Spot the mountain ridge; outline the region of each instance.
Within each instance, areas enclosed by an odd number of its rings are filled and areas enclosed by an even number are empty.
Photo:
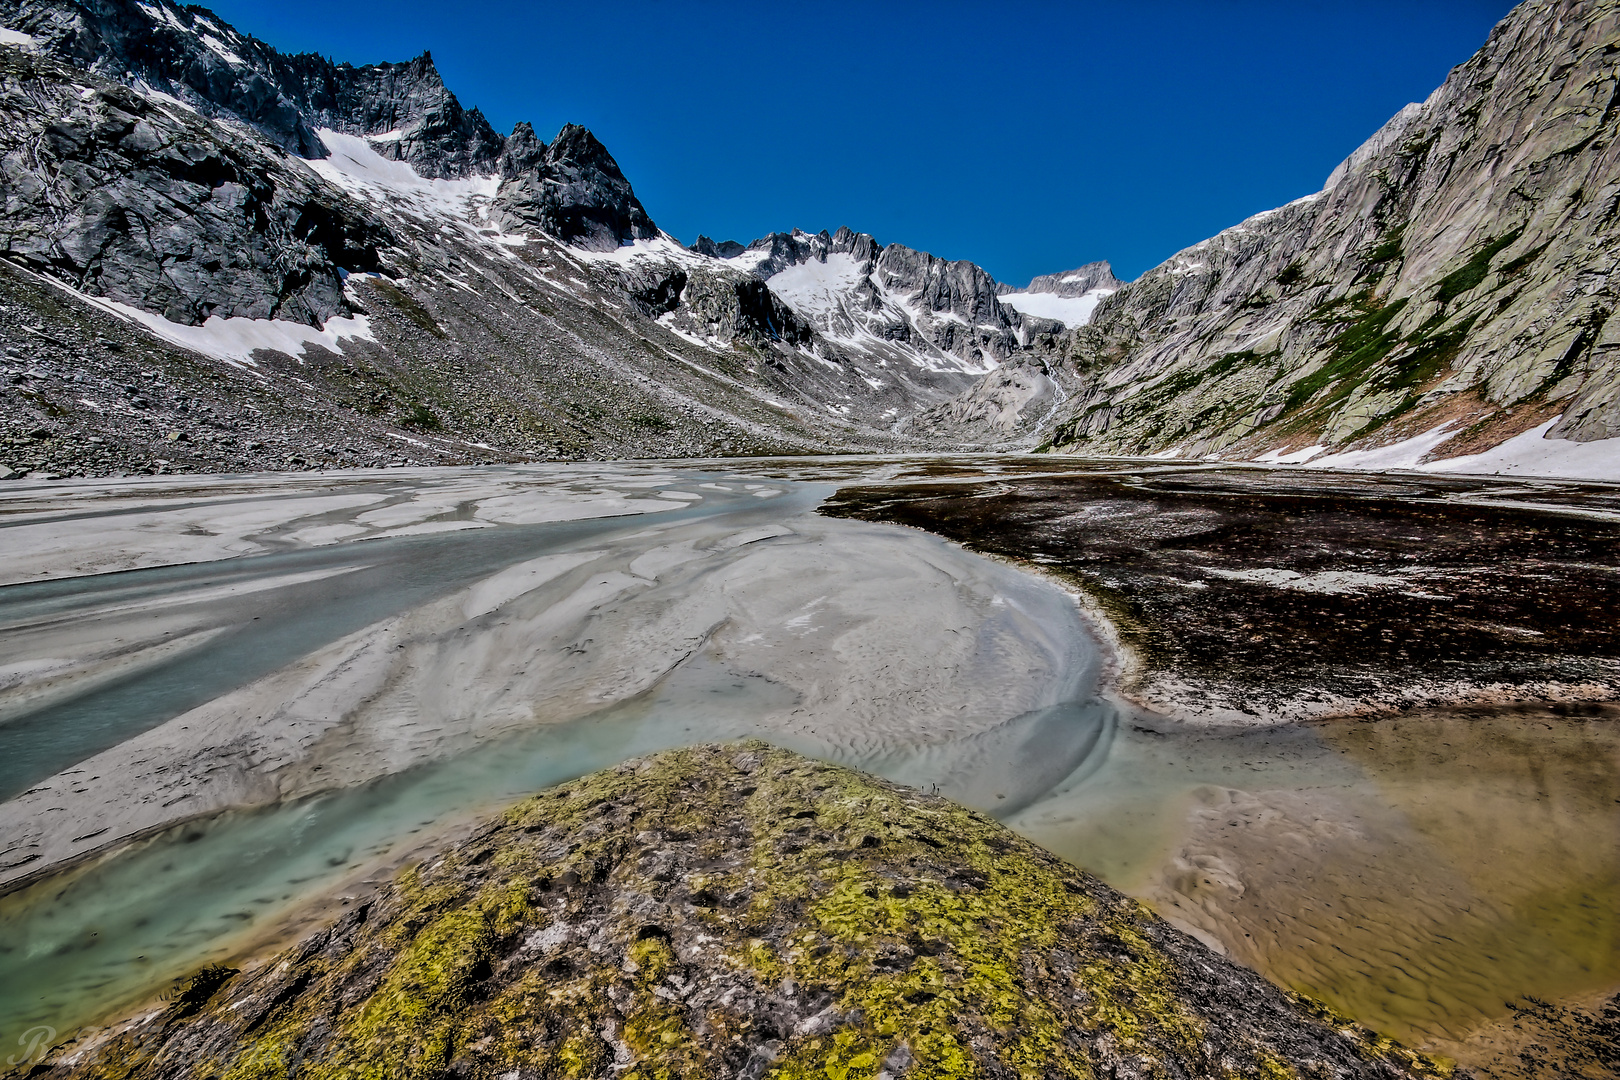
[[[684,245],[660,230],[609,152],[587,129],[567,124],[548,145],[524,122],[502,137],[446,88],[430,57],[357,67],[308,54],[290,57],[234,30],[207,10],[162,0],[0,0],[0,20],[17,39],[4,98],[14,137],[6,153],[5,257],[189,353],[198,379],[210,362],[287,372],[278,394],[304,396],[313,348],[391,387],[360,396],[320,375],[314,397],[374,448],[348,456],[270,458],[270,467],[483,454],[736,452],[740,447],[810,450],[1036,448],[1082,453],[1215,456],[1330,465],[1499,464],[1516,454],[1551,456],[1620,435],[1611,218],[1615,66],[1606,49],[1620,41],[1619,0],[1525,0],[1427,101],[1406,107],[1335,169],[1323,191],[1241,222],[1126,283],[1101,261],[1011,287],[969,261],[951,261],[847,228]],[[131,438],[89,415],[73,380],[121,382],[120,400],[99,402],[103,420],[145,398],[92,346],[42,363],[38,341],[12,336],[7,355],[44,374],[0,411],[13,436],[48,443],[33,472],[84,471],[111,457],[60,452],[74,438]],[[729,438],[715,439],[673,388],[693,375],[722,384]],[[115,458],[145,468],[245,464],[146,442]],[[626,364],[656,393],[635,407],[602,390]],[[528,438],[476,418],[512,408],[511,387],[520,387]],[[491,386],[450,370],[467,360],[508,388],[493,402]],[[23,68],[52,63],[47,89],[23,83]],[[89,87],[93,108],[67,97],[99,72],[111,83]],[[375,338],[389,322],[428,333]],[[149,419],[184,436],[174,413]],[[561,398],[577,416],[544,418]]]
[[[1617,294],[1609,279],[1617,253],[1612,194],[1620,177],[1614,134],[1620,7],[1609,0],[1526,0],[1499,24],[1476,55],[1456,68],[1425,102],[1407,106],[1334,169],[1322,191],[1246,220],[1171,257],[1100,303],[1090,324],[1076,332],[1057,371],[1070,399],[1031,440],[1064,452],[1169,454],[1388,467],[1454,460],[1462,467],[1516,467],[1510,460],[1470,457],[1517,439],[1515,453],[1568,456],[1567,445],[1620,435],[1620,388],[1615,377],[1620,325],[1610,329]],[[989,380],[967,396],[995,397]]]
[[[837,300],[838,326],[785,287],[794,272],[825,264],[832,234],[779,233],[751,245],[683,246],[659,230],[610,153],[587,129],[567,124],[548,145],[524,122],[503,138],[445,87],[430,57],[357,67],[309,54],[289,56],[236,31],[208,10],[161,0],[0,0],[15,62],[5,92],[19,137],[12,141],[6,182],[34,196],[10,204],[4,257],[72,290],[84,305],[64,307],[20,278],[0,282],[24,319],[5,340],[17,395],[0,399],[9,474],[409,463],[543,456],[974,448],[976,441],[907,427],[918,408],[945,402],[1011,356],[1053,353],[1064,330],[996,300],[1003,287],[978,268],[842,230],[836,243],[860,246],[864,262]],[[211,365],[253,372],[293,426],[266,427],[260,409],[217,397]],[[112,352],[109,315],[159,339],[143,342],[144,366]],[[143,388],[160,365],[191,387],[171,409]],[[72,148],[39,139],[61,116],[81,115]],[[183,398],[209,401],[210,425],[249,438],[198,430]],[[653,396],[637,402],[603,388],[622,385],[625,367]],[[693,376],[726,389],[693,397],[684,386]],[[71,103],[72,87],[89,87],[94,107]],[[765,266],[761,247],[797,252]],[[21,73],[28,66],[53,89],[45,95]],[[246,153],[253,167],[227,167]]]
[[[7,112],[5,179],[4,257],[16,271],[0,275],[0,332],[11,391],[0,391],[0,476],[316,467],[591,456],[649,456],[906,448],[917,444],[888,430],[918,400],[943,401],[972,378],[901,353],[893,370],[823,341],[753,273],[690,253],[659,231],[607,149],[586,130],[569,124],[547,145],[524,123],[503,139],[445,89],[430,58],[356,68],[315,57],[286,57],[235,32],[210,13],[160,0],[0,0],[0,104]]]

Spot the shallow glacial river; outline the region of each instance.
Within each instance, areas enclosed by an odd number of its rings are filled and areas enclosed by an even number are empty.
[[[1096,695],[1101,656],[1069,597],[1049,584],[909,529],[820,518],[813,510],[838,481],[883,473],[888,464],[849,462],[701,469],[656,464],[535,467],[13,488],[0,521],[0,850],[0,1045],[41,1024],[63,1033],[146,999],[199,964],[297,933],[299,909],[326,912],[412,850],[538,788],[666,746],[753,735],[940,791],[991,812],[1260,970],[1398,1036],[1445,1047],[1522,995],[1575,999],[1620,984],[1620,739],[1612,712],[1523,710],[1239,730],[1192,728],[1118,709]]]
[[[1113,709],[1093,696],[1097,656],[1067,596],[1043,583],[914,531],[833,521],[812,514],[833,487],[644,465],[231,482],[215,499],[205,489],[42,492],[0,522],[0,549],[18,553],[0,597],[0,869],[13,890],[0,900],[0,1038],[43,1024],[63,1032],[261,937],[291,909],[416,844],[545,786],[652,749],[753,735],[943,790],[985,809],[1025,807],[1075,769],[1097,746]],[[154,553],[216,560],[144,567]]]

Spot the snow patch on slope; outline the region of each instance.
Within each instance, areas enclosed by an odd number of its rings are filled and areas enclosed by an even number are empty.
[[[1419,467],[1425,471],[1462,473],[1620,480],[1620,437],[1583,442],[1548,437],[1547,433],[1559,420],[1555,418],[1531,430],[1514,437],[1483,453],[1440,460]]]
[[[1270,464],[1303,464],[1324,452],[1328,447],[1324,444],[1318,444],[1297,451],[1284,448],[1276,448],[1252,460],[1257,463]]]
[[[1547,436],[1560,418],[1556,417],[1481,453],[1429,461],[1425,458],[1454,434],[1455,422],[1448,422],[1431,430],[1387,446],[1320,456],[1325,448],[1319,445],[1296,451],[1273,450],[1252,460],[1264,464],[1295,464],[1310,468],[1368,470],[1376,471],[1406,469],[1426,472],[1605,480],[1620,480],[1620,438],[1579,442]]]
[[[661,230],[658,236],[650,239],[638,239],[609,251],[593,251],[575,247],[568,247],[568,254],[580,262],[607,263],[629,267],[639,262],[652,261],[692,267],[714,268],[725,263],[690,250]]]
[[[788,267],[771,277],[768,282],[770,289],[802,315],[824,330],[830,326],[831,316],[840,309],[843,296],[858,286],[865,277],[865,265],[846,252],[829,253],[825,262],[811,260]]]
[[[997,298],[1001,304],[1037,318],[1050,319],[1061,322],[1070,328],[1086,325],[1090,320],[1098,304],[1116,290],[1099,288],[1090,290],[1078,297],[1063,297],[1052,293],[1030,292],[1016,292],[1003,294]]]
[[[465,223],[476,223],[487,214],[487,201],[494,196],[500,184],[499,176],[478,176],[454,180],[424,178],[408,163],[384,158],[363,138],[323,128],[316,132],[331,154],[327,159],[303,161],[313,172],[342,189],[367,200],[389,206],[423,220],[448,218]]]
[[[32,49],[38,46],[37,39],[28,34],[8,28],[0,27],[0,45],[8,45],[26,49]]]
[[[376,341],[367,316],[333,317],[320,328],[284,320],[212,317],[200,326],[181,324],[121,302],[88,295],[47,275],[33,274],[34,279],[48,283],[80,301],[144,327],[163,340],[244,370],[258,367],[252,353],[260,349],[281,352],[301,360],[308,345],[317,345],[341,354],[341,342],[352,340]]]
[[[89,301],[143,325],[164,340],[240,368],[257,367],[252,353],[260,349],[276,351],[301,359],[307,347],[313,344],[341,354],[341,343],[346,340],[376,341],[366,315],[330,318],[320,329],[294,322],[281,320],[212,317],[199,327],[180,324],[122,303],[87,297]]]
[[[1313,458],[1306,463],[1309,468],[1382,470],[1393,469],[1418,469],[1427,455],[1453,435],[1453,424],[1448,422],[1434,429],[1390,445],[1363,450],[1349,451]]]

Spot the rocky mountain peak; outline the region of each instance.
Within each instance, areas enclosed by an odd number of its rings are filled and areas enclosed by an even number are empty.
[[[1096,261],[1065,272],[1034,277],[1025,289],[1017,290],[1005,285],[999,286],[1002,295],[1016,291],[1031,293],[1047,293],[1066,298],[1078,298],[1096,289],[1117,290],[1126,284],[1115,276],[1108,261]]]
[[[241,138],[206,118],[40,54],[0,48],[0,157],[22,182],[10,187],[0,223],[6,257],[87,293],[159,313],[173,323],[196,325],[212,316],[284,319],[316,325],[351,310],[341,279],[346,270],[377,271],[396,237],[388,227],[259,140]],[[33,164],[31,172],[16,169],[25,160]]]
[[[765,280],[791,267],[811,262],[826,263],[830,255],[847,255],[861,267],[861,274],[870,273],[882,249],[869,234],[856,232],[842,225],[834,234],[824,229],[812,234],[800,229],[769,234],[750,243],[745,250],[752,252],[756,271]]]
[[[515,125],[512,133],[505,141],[495,169],[503,179],[510,180],[542,167],[546,159],[546,145],[537,136],[531,124],[525,120]]]
[[[491,219],[505,229],[537,228],[572,245],[603,252],[638,239],[653,239],[660,233],[640,203],[613,157],[588,129],[574,124],[565,125],[548,148],[539,142],[528,124],[519,124],[497,164],[504,179],[491,212]]]
[[[465,109],[446,87],[428,52],[410,61],[353,67],[313,54],[288,55],[237,31],[205,8],[153,0],[0,0],[0,24],[31,35],[43,52],[116,81],[142,84],[181,100],[206,116],[243,123],[283,150],[311,160],[328,156],[315,130],[324,127],[355,135],[390,135],[378,148],[384,156],[408,162],[426,177],[446,178],[490,170],[504,142],[476,109]]]
[[[974,263],[965,260],[951,261],[897,244],[890,244],[882,250],[875,267],[875,279],[881,288],[910,295],[937,313],[948,312],[963,318],[972,326],[993,326],[999,329],[1011,328],[1012,322],[997,300],[998,284],[988,273]]]
[[[734,240],[728,240],[717,242],[705,235],[699,235],[689,249],[695,253],[708,256],[712,258],[727,259],[734,258],[747,250],[746,246]]]
[[[300,87],[305,115],[318,125],[351,134],[386,137],[374,141],[374,148],[385,157],[410,163],[418,173],[431,178],[451,178],[491,171],[505,144],[478,109],[465,109],[445,84],[428,51],[420,56],[404,63],[381,63],[356,67],[346,64],[332,65],[318,57],[298,56],[287,66],[313,69]]]
[[[201,7],[182,7],[169,0],[0,0],[0,24],[30,35],[42,51],[65,62],[120,82],[138,81],[177,98],[208,116],[227,117],[248,124],[281,149],[306,157],[324,156],[324,149],[277,68],[280,55],[258,41],[242,35]]]

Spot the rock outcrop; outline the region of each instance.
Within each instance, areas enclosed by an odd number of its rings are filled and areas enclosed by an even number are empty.
[[[29,1077],[542,1076],[702,1077],[1225,1076],[1407,1077],[1438,1074],[1438,1067],[1236,966],[1112,890],[973,812],[905,788],[755,744],[673,751],[593,776],[527,801],[286,953],[237,971],[217,967],[200,972],[169,1006],[92,1045],[61,1047]]]
[[[478,109],[465,109],[443,82],[428,52],[407,63],[380,63],[357,67],[306,54],[280,59],[288,81],[296,80],[292,87],[302,115],[315,126],[373,138],[372,145],[383,157],[409,163],[423,177],[452,178],[491,172],[506,147],[506,140],[496,133]]]
[[[1035,277],[1025,289],[1019,291],[1034,293],[1047,293],[1068,298],[1080,297],[1096,289],[1117,290],[1126,284],[1115,276],[1108,261],[1097,261],[1066,272]],[[1011,286],[1002,285],[1000,290],[1003,295],[1015,291]]]
[[[531,226],[585,250],[608,251],[638,239],[652,239],[660,235],[609,152],[586,128],[567,124],[548,147],[539,141],[529,123],[520,123],[509,138],[497,164],[503,180],[490,217],[500,227],[513,231]]]

